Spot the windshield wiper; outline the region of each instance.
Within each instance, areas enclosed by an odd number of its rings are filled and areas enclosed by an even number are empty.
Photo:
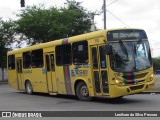
[[[137,42],[137,48],[136,48],[137,50],[142,42],[142,39],[139,39]]]
[[[126,48],[123,42],[122,41],[121,39],[119,42],[119,43],[123,53],[127,56],[127,61],[128,59],[128,53]]]

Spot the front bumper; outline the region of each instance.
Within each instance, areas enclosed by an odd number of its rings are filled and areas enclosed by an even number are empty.
[[[154,90],[155,88],[155,84],[154,80],[152,81],[141,84],[133,85],[123,86],[111,85],[110,88],[110,98],[114,98],[122,96],[129,95],[142,92],[147,91]]]

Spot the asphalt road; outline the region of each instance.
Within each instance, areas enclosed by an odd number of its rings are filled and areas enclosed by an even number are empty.
[[[155,90],[151,90],[154,91],[160,92],[160,74],[156,74],[155,76],[154,74],[155,80]]]
[[[154,76],[155,78],[159,78],[160,80],[160,74],[155,74]]]
[[[160,94],[139,94],[127,96],[119,100],[114,101],[109,99],[107,99],[97,98],[90,102],[79,101],[76,97],[70,96],[51,96],[47,94],[42,94],[28,95],[24,92],[22,92],[15,90],[11,88],[6,84],[1,84],[0,87],[0,111],[160,111]]]

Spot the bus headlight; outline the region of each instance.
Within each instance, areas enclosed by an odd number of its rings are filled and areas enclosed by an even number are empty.
[[[147,81],[148,82],[152,81],[154,79],[154,75],[152,73],[151,75]]]
[[[122,81],[116,80],[115,79],[116,85],[120,86],[124,86],[125,85]]]

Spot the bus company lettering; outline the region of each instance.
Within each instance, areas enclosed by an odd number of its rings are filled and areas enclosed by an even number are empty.
[[[82,65],[75,65],[75,68],[89,68],[91,66],[89,64],[86,64]]]
[[[141,35],[137,32],[138,33],[127,33],[129,34],[121,33],[113,33],[113,37],[116,39],[121,38],[125,38],[138,37]]]
[[[28,113],[30,112],[22,113],[12,112],[12,116],[10,117],[42,117],[42,114],[40,113]]]
[[[88,74],[88,70],[83,70],[73,69],[75,70],[71,70],[71,74],[72,76],[81,75],[87,75]]]

